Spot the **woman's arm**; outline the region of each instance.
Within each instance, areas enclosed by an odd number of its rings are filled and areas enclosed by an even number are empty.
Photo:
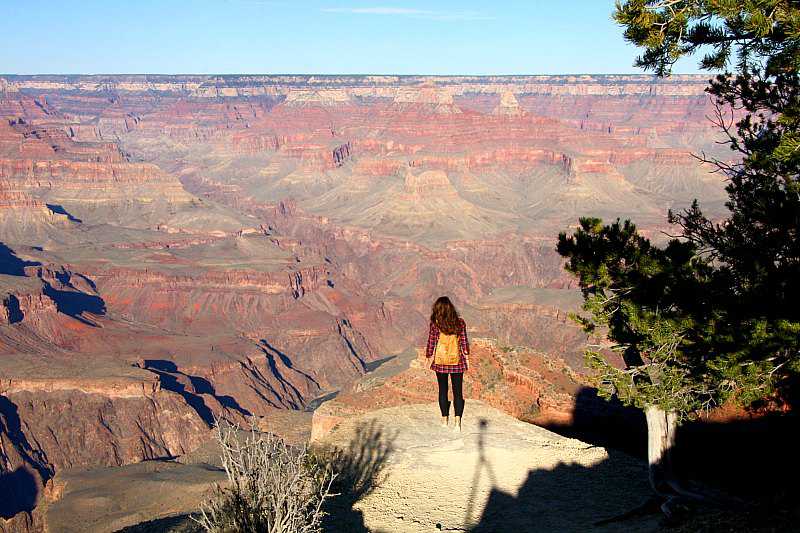
[[[431,321],[430,325],[426,351],[426,357],[429,358],[433,356],[434,354],[439,334],[438,328]]]
[[[459,332],[459,342],[461,353],[465,356],[470,354],[469,344],[467,334],[465,321],[462,318],[461,323],[461,328]]]

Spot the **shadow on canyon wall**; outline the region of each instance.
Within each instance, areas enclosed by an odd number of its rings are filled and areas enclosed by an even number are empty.
[[[31,512],[35,507],[41,485],[51,478],[54,473],[47,463],[41,452],[32,446],[23,431],[16,404],[4,396],[0,396],[0,457],[7,465],[14,455],[18,456],[22,463],[12,466],[13,470],[0,471],[0,517],[9,518],[21,512]]]
[[[398,358],[398,355],[392,355],[374,361],[366,362],[365,367],[366,372],[373,372],[375,371],[384,364]]]
[[[9,519],[21,512],[32,512],[36,505],[39,489],[35,475],[25,467],[21,466],[12,471],[4,472],[0,472],[0,518]]]
[[[40,266],[42,263],[23,260],[16,256],[13,250],[2,242],[0,242],[0,274],[15,276],[26,276],[24,268],[28,266]]]
[[[310,400],[305,408],[305,412],[313,412],[321,405],[325,402],[336,398],[341,391],[337,390],[317,397]]]
[[[62,205],[56,204],[46,204],[47,208],[51,211],[55,213],[67,216],[69,221],[78,223],[82,223],[81,219],[75,217],[67,211]]]
[[[243,416],[251,416],[250,412],[241,406],[233,397],[226,395],[217,395],[213,384],[206,379],[198,376],[193,376],[180,371],[174,362],[166,360],[143,360],[143,368],[152,372],[159,376],[161,386],[165,389],[176,393],[183,397],[188,405],[197,412],[198,416],[211,427],[215,424],[214,413],[206,404],[202,396],[207,395],[217,400],[224,408],[237,412]],[[183,376],[191,386],[191,390],[179,380],[179,376]]]
[[[43,280],[43,293],[54,302],[58,311],[91,326],[97,326],[91,320],[83,316],[84,312],[96,315],[105,315],[107,311],[105,301],[98,295],[86,293],[74,288],[71,283],[71,274],[66,271],[54,274],[60,283],[75,290],[65,290],[56,288],[49,282]],[[22,277],[26,277],[25,268],[31,266],[41,266],[40,262],[21,260],[11,248],[0,241],[0,274]],[[24,317],[19,305],[19,299],[14,295],[9,295],[4,302],[8,310],[11,323],[21,322]],[[96,286],[92,280],[79,274],[74,274],[95,290]]]
[[[20,306],[19,300],[17,296],[10,293],[3,302],[7,310],[8,314],[8,319],[10,324],[14,324],[23,321],[24,315]]]
[[[0,241],[0,274],[24,277],[25,273],[24,268],[27,266],[37,266],[41,263],[22,260],[7,246]],[[19,299],[15,294],[8,294],[1,304],[6,307],[9,323],[13,324],[23,321],[24,315],[20,306]]]
[[[265,339],[260,339],[260,346],[266,357],[269,368],[273,375],[281,384],[285,388],[292,391],[296,398],[302,398],[303,396],[297,388],[283,374],[276,363],[276,358],[280,359],[283,365],[290,370],[296,372],[312,383],[319,389],[319,383],[310,375],[294,367],[291,357],[271,344]],[[288,403],[294,408],[298,409],[303,407],[302,404],[291,401]]]
[[[58,311],[84,323],[91,326],[98,326],[82,315],[86,312],[96,315],[106,315],[106,305],[104,300],[99,296],[78,291],[64,290],[54,288],[50,283],[45,282],[43,291],[45,295],[55,302],[56,307]]]

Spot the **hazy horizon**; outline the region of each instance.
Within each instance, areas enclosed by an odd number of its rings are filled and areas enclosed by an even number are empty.
[[[45,72],[21,74],[0,72],[0,76],[7,77],[44,77],[48,76],[81,77],[112,76],[116,77],[131,76],[154,76],[177,77],[187,76],[208,77],[246,76],[259,77],[289,77],[293,76],[346,77],[392,77],[409,78],[420,77],[443,78],[478,77],[506,77],[510,78],[521,77],[554,77],[577,76],[618,76],[622,77],[645,76],[658,77],[650,72],[641,71],[637,72],[595,72],[525,73],[513,74],[509,73],[485,74],[462,73],[444,74],[416,73],[402,74],[387,72],[349,73],[288,72],[263,73],[250,72],[199,73],[195,72],[177,72],[173,73],[155,72],[121,72],[117,73],[103,72],[60,73],[56,72]],[[673,76],[688,76],[702,78],[713,77],[710,73],[702,72],[684,73],[674,72]]]
[[[268,73],[305,72],[319,75],[379,73],[378,75],[486,75],[562,74],[643,73],[632,64],[639,51],[624,40],[622,29],[612,19],[614,1],[577,0],[566,6],[562,3],[501,1],[490,5],[472,0],[428,2],[401,0],[381,2],[311,0],[302,2],[256,0],[139,2],[134,4],[87,0],[78,6],[37,1],[11,0],[4,5],[6,44],[0,51],[0,70],[20,75],[59,72],[65,75],[91,72],[112,75],[149,72],[201,74],[259,72]],[[674,73],[699,73],[696,57],[678,61]],[[35,40],[28,33],[32,27],[38,28]]]

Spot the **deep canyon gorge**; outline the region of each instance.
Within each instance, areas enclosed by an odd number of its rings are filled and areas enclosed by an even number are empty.
[[[568,316],[580,308],[581,295],[554,248],[558,233],[575,227],[580,216],[632,218],[646,235],[657,241],[669,234],[666,211],[686,207],[696,197],[711,215],[723,211],[725,179],[694,156],[701,153],[723,159],[732,157],[708,118],[713,112],[705,76],[676,75],[662,80],[643,75],[453,77],[413,76],[18,76],[0,76],[0,476],[20,483],[14,515],[0,517],[8,531],[43,530],[47,517],[36,510],[57,499],[60,473],[189,455],[209,440],[215,417],[242,422],[254,416],[266,424],[290,411],[316,414],[303,419],[312,438],[322,435],[351,412],[435,399],[433,380],[420,361],[431,301],[447,293],[463,313],[473,345],[472,369],[465,382],[466,393],[524,421],[566,424],[576,416],[576,397],[585,385],[584,348],[590,340]]]

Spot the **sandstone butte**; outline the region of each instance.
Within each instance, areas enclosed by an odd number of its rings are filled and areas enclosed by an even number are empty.
[[[648,76],[401,77],[390,76],[5,76],[0,79],[0,502],[0,530],[53,532],[96,505],[89,494],[109,496],[96,506],[122,505],[105,530],[190,510],[210,479],[191,458],[208,446],[215,417],[241,422],[256,416],[261,426],[295,440],[347,438],[333,430],[369,415],[434,400],[431,378],[417,351],[424,344],[430,301],[445,292],[458,303],[474,340],[473,369],[466,378],[467,395],[516,442],[554,442],[567,451],[582,446],[502,417],[496,409],[526,423],[570,424],[586,380],[581,352],[588,340],[567,315],[579,308],[580,296],[553,249],[557,232],[574,227],[579,215],[633,217],[646,234],[659,239],[667,210],[699,198],[711,213],[721,210],[724,183],[690,156],[699,149],[723,157],[709,122],[704,77],[678,76],[657,82]],[[157,510],[145,496],[157,478],[192,495]],[[376,527],[397,527],[394,507],[376,503],[363,517]],[[520,482],[523,469],[572,460],[569,453],[523,464],[508,475]],[[475,454],[475,426],[445,444]],[[604,452],[576,454],[581,465],[606,461]],[[591,416],[603,416],[603,403],[581,403]],[[416,407],[405,412],[409,422],[424,412]],[[75,493],[76,482],[95,492]]]

